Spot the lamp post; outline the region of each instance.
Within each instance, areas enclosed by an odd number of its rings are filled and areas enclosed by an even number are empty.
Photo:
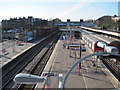
[[[50,90],[51,86],[50,87],[51,82],[50,77],[53,76],[57,76],[57,74],[55,73],[43,73],[43,76],[31,75],[32,74],[21,73],[17,74],[14,78],[14,82],[18,84],[34,84],[38,83],[43,82],[45,81],[46,85],[46,88],[49,90]],[[61,79],[60,79],[59,83],[60,81],[60,83],[59,87],[61,84]],[[61,74],[59,77],[59,78],[62,78]]]
[[[70,57],[72,57],[71,53],[72,53],[71,49],[72,50],[71,46],[70,48],[69,46],[70,50]]]
[[[73,64],[74,65],[70,67],[65,76],[63,79],[61,87],[63,89],[65,85],[67,79],[72,70],[80,63],[88,58],[96,55],[99,56],[104,55],[104,53],[102,52],[95,52],[97,53],[93,53],[89,55],[84,57],[78,61],[77,61]],[[112,54],[113,55],[120,56],[120,54]],[[106,54],[109,55],[110,55],[110,54]]]
[[[36,35],[37,31],[35,29],[34,31],[34,40],[36,40]]]
[[[15,51],[15,40],[14,39],[15,33],[13,29],[12,34],[12,43],[13,49],[12,47],[13,51],[14,53]]]
[[[79,58],[81,59],[81,51],[82,53],[81,41],[80,42],[79,50],[80,52]],[[81,61],[78,65],[78,74],[80,75],[81,63]]]
[[[22,73],[17,74],[14,78],[14,82],[18,84],[35,84],[41,82],[42,82],[46,79],[43,77],[42,77],[34,75]]]
[[[25,41],[27,46],[27,42],[28,36],[27,35],[28,33],[27,28],[25,31]]]
[[[45,81],[47,85],[48,86],[50,85],[50,76],[57,76],[57,74],[55,73],[46,73],[42,75],[44,76],[39,76],[28,74],[22,73],[20,73],[16,75],[14,79],[14,83],[15,82],[18,84],[34,84],[38,83],[43,82]],[[106,53],[100,52],[95,52],[97,53],[93,53],[89,55],[84,57],[78,61],[77,61],[72,65],[74,66],[71,66],[69,70],[67,72],[64,78],[63,79],[63,75],[61,74],[59,74],[59,84],[58,88],[59,88],[63,89],[65,85],[67,79],[72,70],[81,62],[85,60],[90,57],[97,55],[98,56],[104,55]],[[113,55],[120,56],[120,54],[111,54]],[[49,89],[50,87],[46,87]],[[106,55],[111,55],[109,54],[108,54]],[[45,76],[47,77],[42,77]]]

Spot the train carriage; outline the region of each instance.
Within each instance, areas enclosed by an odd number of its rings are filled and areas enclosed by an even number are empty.
[[[82,36],[83,41],[91,48],[93,52],[99,51],[103,51],[104,49],[100,47],[97,46],[98,41],[99,42],[103,42],[102,41],[88,34],[83,33]]]
[[[81,31],[88,35],[90,35],[106,43],[107,43],[108,46],[112,46],[117,48],[118,50],[119,55],[120,53],[120,41],[117,41],[112,39],[108,37],[106,37],[96,34],[96,33],[84,30]]]
[[[95,37],[107,43],[109,47],[110,46],[113,46],[117,48],[119,53],[120,53],[120,41],[118,41],[111,39],[107,37],[104,37],[100,35],[96,34],[97,35],[92,35]]]
[[[102,60],[105,65],[111,70],[111,73],[112,71],[114,75],[120,80],[119,74],[120,76],[119,72],[120,58],[120,56],[111,55],[113,54],[117,54],[119,53],[120,55],[120,41],[116,41],[108,37],[104,37],[95,33],[87,32],[83,30],[81,33],[84,31],[82,39],[84,40],[82,41],[88,42],[89,39],[89,43],[86,44],[89,44],[90,43],[90,39],[91,40],[93,44],[92,46],[93,48],[92,47],[93,52],[96,52],[98,50],[103,50],[103,52],[107,53],[102,56],[97,57]]]
[[[82,36],[82,38],[85,43],[91,48],[93,52],[100,51],[106,52],[109,53],[114,53],[112,52],[116,53],[120,53],[119,52],[118,48],[113,45],[111,45],[111,41],[110,40],[112,39],[109,39],[110,42],[108,43],[108,39],[106,40],[107,39],[103,40],[105,38],[101,39],[100,37],[96,37],[101,35],[98,35],[94,33],[94,34],[90,32],[90,34],[87,30],[87,32],[83,30],[82,32],[81,30]],[[107,41],[107,42],[106,43],[106,41]],[[114,43],[113,42],[113,44],[114,44]],[[106,50],[106,48],[107,48],[107,49]],[[109,50],[108,51],[108,49],[109,49]]]

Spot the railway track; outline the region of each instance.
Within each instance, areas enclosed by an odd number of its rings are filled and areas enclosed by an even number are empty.
[[[103,62],[112,73],[118,80],[119,82],[120,80],[120,61],[116,61],[118,60],[114,58],[106,58],[102,60],[104,61]]]
[[[118,52],[116,53],[118,53],[120,49],[119,48],[120,42],[118,41],[116,41],[112,39],[98,35],[99,34],[93,34],[92,32],[86,31],[82,31],[84,32],[80,32],[84,35],[82,37],[84,42],[86,43],[93,53],[94,52],[98,51],[102,51],[105,52],[103,51],[110,53],[114,53],[116,52],[112,52],[115,50],[111,48],[111,46],[115,48],[117,48]],[[118,56],[111,55],[106,57],[105,56],[101,57],[104,64],[112,73],[120,82],[120,58],[119,60],[120,57]],[[101,41],[105,42],[109,48],[103,47],[101,47],[101,45],[106,46],[105,44],[97,45],[99,41],[100,43]],[[110,52],[108,51],[111,50]]]
[[[57,33],[53,34],[45,39],[43,40],[28,52],[26,54],[25,52],[25,56],[24,54],[21,59],[19,56],[20,61],[19,59],[18,62],[15,63],[15,61],[11,64],[10,64],[8,68],[5,68],[7,69],[3,72],[2,77],[3,78],[0,78],[2,81],[2,90],[4,90],[6,88],[11,88],[14,84],[13,79],[15,75],[23,70],[28,64],[29,63],[33,60],[38,53],[45,47],[48,42],[50,42],[55,35]],[[27,72],[29,72],[28,70]]]
[[[27,73],[36,75],[40,76],[49,58],[52,53],[53,50],[57,42],[58,39],[59,38],[55,39],[46,46],[49,48],[44,48],[43,53],[44,51],[44,55],[42,52],[43,55],[39,55],[40,54],[42,53],[40,53],[37,55],[40,56],[35,58],[37,58],[36,62],[31,63],[30,64],[29,66],[28,64],[28,68],[27,66],[26,69],[22,71],[23,73]],[[18,90],[28,90],[26,89],[30,90],[33,90],[34,89],[36,84],[24,85],[26,84],[18,84],[16,85],[15,85],[11,88],[14,88]],[[32,67],[30,67],[30,65],[34,65],[32,64],[34,63],[36,64]],[[30,70],[29,72],[26,72],[26,70],[27,68],[27,71]]]

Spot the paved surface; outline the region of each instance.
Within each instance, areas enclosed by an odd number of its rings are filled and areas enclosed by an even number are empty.
[[[115,78],[111,76],[110,72],[106,71],[107,72],[103,71],[106,70],[106,69],[102,63],[100,62],[98,62],[97,74],[96,71],[96,67],[93,67],[93,65],[91,61],[92,60],[95,58],[93,57],[90,58],[82,62],[81,76],[80,74],[79,76],[77,71],[78,71],[77,67],[75,68],[74,69],[69,76],[66,82],[65,88],[116,88],[120,87],[120,85],[119,84]],[[60,73],[64,75],[62,76],[64,76],[69,68],[74,64],[76,60],[80,60],[78,59],[75,60],[75,55],[73,51],[72,52],[72,57],[70,57],[70,50],[62,47],[63,42],[65,41],[62,40],[58,40],[59,44],[57,44],[54,55],[51,56],[50,60],[54,62],[50,62],[52,63],[51,68],[49,63],[50,72],[58,73],[58,74]],[[53,88],[57,88],[58,86],[58,77],[51,77],[51,87]],[[87,48],[89,47],[85,46],[87,49],[87,51],[86,52],[82,52],[82,57],[83,57],[91,53],[91,51]],[[36,88],[41,88],[42,84],[41,83],[37,85]],[[78,57],[79,55],[79,51],[77,51]],[[48,68],[45,72],[49,71],[49,70]],[[76,42],[79,43],[79,40]]]
[[[29,48],[33,46],[34,45],[36,44],[34,43],[27,43],[27,44],[24,42],[20,42],[20,44],[18,44],[18,41],[15,41],[9,40],[7,41],[6,41],[2,43],[0,43],[0,47],[1,45],[0,50],[0,68],[7,63],[12,60],[19,55],[24,52]]]

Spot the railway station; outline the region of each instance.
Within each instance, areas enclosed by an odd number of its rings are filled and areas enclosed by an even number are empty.
[[[120,67],[119,56],[109,55],[110,53],[115,54],[116,54],[120,53],[119,50],[118,45],[110,46],[110,44],[97,37],[94,37],[93,32],[89,32],[80,28],[76,27],[78,28],[74,28],[70,29],[71,28],[60,29],[60,31],[57,31],[39,41],[40,42],[32,43],[27,43],[27,45],[24,45],[24,50],[26,47],[26,51],[22,52],[24,54],[14,54],[14,59],[3,65],[3,69],[4,69],[3,73],[3,77],[6,78],[6,79],[3,79],[3,88],[10,88],[8,87],[23,89],[33,88],[36,90],[40,88],[70,88],[92,89],[100,88],[103,89],[116,89],[120,88],[119,76],[120,72]],[[100,56],[95,55],[85,59],[81,62],[75,66],[74,66],[75,63],[87,56],[91,54],[95,53],[98,51],[104,52],[108,53],[104,56],[100,55]],[[72,70],[69,74],[68,77],[65,81],[64,86],[62,81],[64,80],[66,75],[71,68],[73,66],[75,67]],[[11,69],[8,70],[4,70],[8,67],[12,67],[10,66],[14,64],[16,64],[11,68],[16,71],[12,72],[11,73]],[[27,81],[26,77],[30,77],[33,79],[27,79],[29,80]],[[36,80],[35,78],[39,78],[38,82],[34,80]],[[17,46],[18,51],[20,47],[23,47],[21,46]],[[41,52],[36,50],[41,49]],[[24,62],[23,63],[20,61],[24,60]],[[7,73],[9,73],[9,76],[7,76]],[[6,80],[10,80],[7,82],[6,84]],[[17,83],[13,85],[13,82]],[[19,77],[20,75],[20,80],[19,82]],[[7,79],[9,78],[11,78],[11,80]],[[21,49],[20,53],[23,50]],[[19,75],[19,73],[23,73],[21,74]],[[12,54],[11,57],[13,57]],[[32,80],[34,81],[28,81]],[[12,52],[12,47],[11,50]],[[19,58],[22,57],[24,58]],[[15,61],[18,60],[17,62]],[[31,75],[26,75],[29,74]]]
[[[96,57],[93,56],[85,60],[81,63],[81,69],[79,70],[77,65],[73,70],[72,70],[68,77],[64,88],[89,88],[98,88],[111,89],[120,88],[120,84],[118,80],[116,78],[108,69],[99,58],[99,60],[96,60]],[[78,60],[80,60],[80,53],[76,46],[82,44],[84,45],[86,43],[80,39],[74,39],[73,37],[72,43],[72,47],[73,45],[74,49],[67,48],[69,47],[64,47],[63,44],[65,43],[69,43],[72,41],[66,40],[64,38],[64,34],[66,33],[63,33],[63,36],[61,36],[49,60],[50,60],[47,64],[43,72],[44,73],[53,73],[62,74],[64,77],[71,66]],[[59,86],[59,76],[51,76],[50,79],[50,84],[49,84],[51,88],[58,88]],[[85,52],[81,52],[81,58],[82,58],[94,52],[88,47],[90,46],[85,45],[86,50]],[[42,83],[40,83],[36,85],[36,90],[39,88],[43,88],[44,86],[44,84]],[[65,29],[64,30],[65,32]],[[79,46],[78,47],[79,49]],[[47,66],[48,65],[50,66]]]
[[[1,11],[0,24],[0,90],[15,90],[48,90],[57,89],[64,90],[68,89],[97,90],[120,90],[120,0],[116,0],[112,1],[108,0],[105,2],[102,0],[98,2],[94,0],[63,0],[53,1],[47,0],[41,1],[43,0],[2,0],[1,3],[2,7]]]
[[[120,37],[120,33],[118,32],[111,31],[105,30],[104,31],[99,29],[92,28],[80,26],[81,29],[85,29],[89,31],[96,32],[100,34],[103,33],[101,34],[106,35],[110,37],[114,37],[118,38],[119,41]]]

